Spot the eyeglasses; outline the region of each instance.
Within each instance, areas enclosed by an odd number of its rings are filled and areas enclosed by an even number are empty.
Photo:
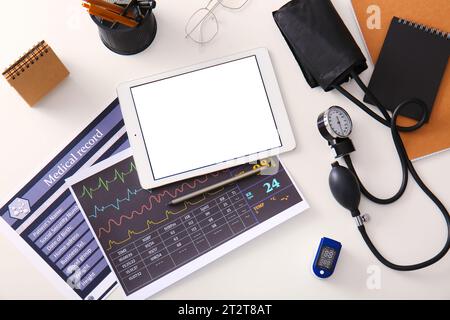
[[[205,44],[212,41],[215,38],[219,31],[219,24],[214,12],[220,6],[233,11],[243,8],[249,0],[210,0],[206,6],[195,11],[189,19],[185,27],[186,38],[189,38],[195,42],[201,44]]]

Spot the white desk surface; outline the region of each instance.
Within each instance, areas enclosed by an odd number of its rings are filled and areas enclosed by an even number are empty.
[[[109,52],[100,41],[95,26],[81,7],[80,0],[24,0],[3,2],[3,12],[15,12],[0,18],[1,41],[0,66],[5,67],[40,39],[48,41],[71,72],[71,77],[33,109],[29,109],[4,79],[0,80],[0,135],[2,139],[0,202],[4,203],[48,161],[115,98],[115,89],[118,83],[258,47],[267,47],[270,51],[297,141],[298,149],[282,157],[312,208],[293,219],[265,234],[154,296],[155,299],[331,299],[450,298],[450,254],[433,266],[421,271],[402,273],[387,269],[378,262],[363,242],[349,213],[334,201],[328,187],[328,176],[332,159],[326,143],[316,130],[316,120],[319,113],[332,105],[344,106],[352,116],[355,127],[352,137],[357,150],[352,158],[366,186],[380,196],[389,196],[396,191],[400,183],[400,166],[389,131],[380,125],[335,92],[328,93],[308,87],[297,64],[274,22],[270,13],[284,4],[286,0],[251,0],[244,10],[236,13],[221,9],[216,12],[221,29],[214,43],[200,46],[184,38],[184,26],[191,13],[206,4],[208,0],[159,0],[155,11],[159,29],[156,39],[149,49],[136,56],[124,57]],[[361,211],[370,214],[372,219],[367,228],[374,242],[386,257],[400,264],[415,263],[429,258],[440,250],[446,238],[446,229],[441,215],[412,180],[404,197],[393,205],[382,207],[362,200]],[[64,297],[13,246],[4,236],[0,234],[0,299],[26,298],[59,299]],[[418,171],[432,190],[450,207],[449,169],[450,151],[415,163]],[[325,281],[316,279],[310,272],[311,262],[319,241],[324,235],[342,241],[343,249],[334,277]],[[334,4],[360,45],[364,44],[358,32],[349,0],[333,0]],[[371,265],[380,267],[380,289],[371,289],[367,285]],[[349,84],[350,91],[362,96],[354,84]],[[117,290],[110,298],[122,299]],[[367,82],[371,68],[362,75]]]

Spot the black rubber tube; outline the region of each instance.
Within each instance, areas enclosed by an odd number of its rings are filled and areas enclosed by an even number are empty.
[[[423,262],[411,265],[401,265],[395,264],[386,259],[375,247],[367,233],[364,225],[358,227],[363,239],[371,251],[380,262],[389,268],[400,271],[412,271],[425,268],[437,262],[447,254],[450,248],[450,217],[448,212],[444,205],[424,183],[417,172],[408,156],[399,132],[410,132],[420,129],[424,124],[428,116],[428,109],[423,101],[416,99],[410,99],[402,103],[396,108],[391,118],[388,112],[364,84],[356,73],[352,73],[352,76],[366,95],[370,97],[384,117],[384,119],[340,86],[336,86],[335,88],[373,118],[391,129],[392,136],[402,167],[402,182],[399,190],[393,197],[386,199],[381,199],[371,194],[364,186],[358,176],[349,155],[345,156],[344,159],[348,167],[356,176],[360,184],[361,193],[370,200],[379,204],[386,204],[393,203],[401,197],[406,189],[408,181],[408,173],[410,173],[415,181],[425,194],[433,201],[444,217],[447,227],[447,240],[442,250],[436,255],[430,259]],[[421,119],[415,125],[408,127],[397,126],[397,120],[401,110],[412,104],[415,104],[422,108],[423,112]]]

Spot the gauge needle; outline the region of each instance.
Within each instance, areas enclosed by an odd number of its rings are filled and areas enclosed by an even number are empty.
[[[337,120],[337,122],[341,130],[341,132],[345,131],[343,129],[340,121],[338,117]]]

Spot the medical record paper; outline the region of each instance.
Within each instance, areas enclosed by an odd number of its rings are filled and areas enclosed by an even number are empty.
[[[65,182],[66,179],[81,170],[89,167],[129,147],[128,141],[118,101],[116,100],[110,105],[33,178],[0,209],[0,230],[47,276],[49,280],[69,298],[76,299],[103,299],[115,288],[117,282],[77,204]]]

